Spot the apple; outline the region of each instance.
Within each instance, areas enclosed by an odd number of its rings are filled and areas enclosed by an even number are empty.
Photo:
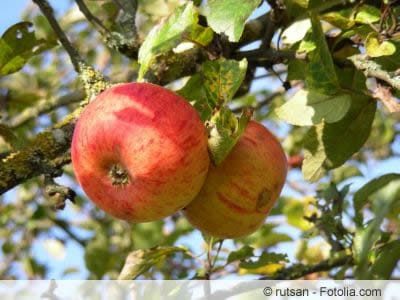
[[[261,124],[251,120],[237,143],[223,162],[217,166],[210,165],[206,181],[196,198],[182,211],[192,225],[207,234],[221,238],[236,238],[245,236],[252,233],[261,226],[279,196],[287,175],[287,162],[285,154],[279,142],[274,135]]]
[[[86,194],[99,208],[118,218],[134,222],[145,222],[161,219],[178,211],[188,204],[198,193],[205,180],[209,164],[206,130],[197,112],[186,100],[163,87],[147,83],[126,83],[114,86],[101,93],[84,108],[74,130],[71,148],[72,165],[77,179]]]

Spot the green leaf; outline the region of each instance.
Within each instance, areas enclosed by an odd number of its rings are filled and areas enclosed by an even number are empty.
[[[292,0],[290,1],[304,8],[307,8],[309,4],[309,0]]]
[[[351,105],[351,99],[350,95],[346,93],[342,93],[334,95],[324,95],[312,90],[301,89],[287,102],[281,106],[276,111],[278,117],[293,125],[302,126],[309,126],[321,123],[323,120],[327,123],[333,123],[339,121],[344,117]]]
[[[4,139],[4,140],[10,147],[14,148],[17,146],[18,142],[18,140],[11,128],[4,124],[1,124],[0,122],[0,137]]]
[[[204,9],[204,14],[210,27],[217,33],[223,33],[228,36],[229,41],[234,42],[238,42],[244,29],[245,23],[247,19],[258,6],[261,2],[261,0],[248,0],[244,1],[240,0],[209,0]]]
[[[236,116],[226,107],[223,107],[215,113],[207,125],[209,133],[208,145],[212,160],[215,165],[219,165],[224,160],[236,143],[244,131],[251,117],[251,112],[247,110],[244,110],[238,121]]]
[[[373,59],[383,70],[390,72],[396,72],[397,69],[400,68],[400,40],[396,41],[392,40],[389,42],[394,45],[395,45],[396,50],[392,55],[386,56],[381,56]]]
[[[235,261],[243,260],[247,258],[252,257],[254,254],[254,248],[247,245],[246,245],[239,249],[240,250],[230,252],[229,257],[228,255],[227,262],[228,264]]]
[[[188,80],[183,88],[176,92],[190,102],[193,107],[197,110],[200,116],[203,121],[210,119],[212,112],[212,106],[208,101],[204,86],[204,80],[203,76],[199,74],[194,74],[196,75],[191,76],[189,80]]]
[[[10,27],[2,36],[0,40],[0,76],[6,75],[20,70],[30,58],[47,50],[55,46],[57,42],[51,41],[47,41],[43,39],[37,39],[33,30],[32,29],[32,23],[28,22],[20,22]]]
[[[304,231],[309,230],[312,226],[313,228],[313,224],[308,221],[304,218],[307,214],[309,217],[310,213],[307,210],[309,206],[309,201],[305,201],[308,199],[306,198],[303,199],[305,200],[301,201],[295,199],[291,199],[285,202],[285,206],[283,208],[283,213],[286,217],[287,219],[287,223],[291,225]]]
[[[124,265],[118,277],[119,280],[135,279],[150,269],[150,268],[164,260],[166,256],[172,255],[172,254],[180,252],[186,253],[188,250],[184,248],[178,247],[156,247],[151,249],[141,249],[131,252],[127,257]]]
[[[164,238],[163,229],[164,223],[163,219],[158,221],[149,222],[143,223],[138,223],[133,225],[133,229],[131,235],[132,240],[134,245],[136,249],[150,248],[160,244],[160,243]]]
[[[245,76],[247,68],[247,60],[243,59],[240,61],[232,60],[228,60],[224,58],[220,58],[217,60],[205,62],[202,66],[202,75],[204,78],[204,86],[206,95],[208,100],[213,106],[221,106],[228,103],[233,97],[239,88]]]
[[[262,225],[262,227],[252,234],[243,238],[236,240],[245,245],[250,245],[256,248],[267,248],[276,245],[281,242],[287,242],[292,241],[292,238],[286,234],[273,231],[279,225],[267,223]]]
[[[288,63],[288,70],[287,81],[298,80],[304,80],[305,78],[304,70],[305,70],[307,62],[300,60],[290,60]]]
[[[351,18],[352,10],[350,9],[344,9],[346,10],[334,11],[330,12],[323,15],[321,17],[324,21],[328,22],[333,25],[339,28],[344,30],[349,29],[355,25],[355,21]]]
[[[396,51],[396,46],[392,43],[390,41],[386,41],[380,42],[378,33],[376,32],[371,32],[367,37],[365,42],[365,46],[367,54],[371,57],[374,57],[389,56],[395,53]]]
[[[109,249],[109,245],[107,240],[102,233],[101,235],[96,237],[95,239],[91,241],[86,245],[84,257],[85,261],[86,267],[92,274],[96,275],[96,278],[99,279],[105,274],[110,267],[112,263],[111,256]]]
[[[338,167],[348,160],[351,156],[359,150],[365,142],[370,134],[372,122],[374,118],[376,109],[376,101],[368,97],[358,94],[352,94],[352,104],[348,112],[344,118],[338,122],[334,123],[328,123],[324,122],[311,128],[305,137],[304,146],[304,159],[302,169],[305,178],[310,181],[315,181],[319,179],[329,170]]]
[[[360,225],[362,224],[362,208],[365,204],[369,202],[369,197],[376,192],[395,180],[400,180],[400,174],[394,173],[390,173],[379,177],[372,180],[367,183],[362,187],[355,193],[353,198],[355,213],[355,219],[357,224]]]
[[[336,183],[339,183],[343,181],[352,177],[358,176],[362,176],[362,174],[358,168],[354,166],[350,165],[344,165],[340,167],[333,170],[332,175],[332,181]]]
[[[140,64],[138,79],[142,80],[144,76],[159,55],[167,53],[184,41],[194,42],[199,45],[205,46],[213,39],[213,34],[211,29],[198,25],[198,13],[192,2],[190,1],[176,10],[174,14],[169,17],[166,22],[157,26],[152,29],[139,49],[138,57],[138,61]]]
[[[288,262],[287,255],[285,254],[276,253],[272,252],[263,252],[261,256],[255,261],[249,261],[251,260],[246,261],[242,261],[239,265],[240,268],[249,269],[254,269],[259,268],[272,263]]]
[[[308,62],[305,69],[307,89],[313,90],[322,94],[333,95],[337,93],[339,88],[339,82],[335,70],[331,54],[325,39],[325,36],[319,19],[315,16],[311,14],[310,21],[311,19],[312,30],[308,33],[300,44],[298,51],[305,52],[307,53]]]
[[[362,221],[360,217],[360,212],[356,210],[357,215],[355,220],[357,227],[353,243],[353,252],[354,258],[357,264],[356,272],[357,278],[363,279],[367,279],[369,275],[367,268],[369,264],[369,256],[374,245],[378,241],[387,234],[381,232],[380,228],[384,219],[389,215],[398,199],[397,193],[392,194],[393,190],[390,190],[391,194],[377,197],[370,201],[374,215],[371,221],[367,225],[366,227],[362,227]],[[373,197],[374,192],[383,187],[388,180],[399,179],[400,174],[388,174],[376,179],[373,183],[367,183],[364,190],[360,193],[365,196]]]
[[[369,274],[371,274],[371,279],[376,280],[389,280],[393,271],[396,267],[397,264],[400,259],[400,240],[395,240],[383,246],[379,249],[375,260],[370,270]]]
[[[366,24],[371,24],[379,21],[381,17],[380,10],[377,8],[373,6],[367,5],[362,5],[358,10],[358,11],[355,17],[355,21],[359,23]]]
[[[201,67],[198,73],[192,76],[187,82],[184,87],[176,92],[189,101],[199,113],[203,121],[211,119],[213,109],[222,106],[231,100],[239,88],[246,74],[247,62],[244,58],[242,61],[228,60],[224,58],[220,58],[217,60],[205,62]]]

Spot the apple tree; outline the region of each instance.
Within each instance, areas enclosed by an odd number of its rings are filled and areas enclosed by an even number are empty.
[[[68,1],[32,0],[21,14],[21,19],[3,32],[0,41],[0,189],[1,193],[0,214],[1,278],[48,278],[195,279],[252,278],[276,279],[327,278],[388,279],[400,276],[400,125],[400,1],[304,0],[72,0]],[[244,237],[224,240],[207,235],[194,228],[180,212],[158,221],[143,223],[132,223],[117,219],[97,208],[87,197],[77,182],[71,163],[71,142],[75,125],[85,107],[100,93],[115,84],[125,82],[149,82],[170,89],[184,98],[196,109],[203,123],[209,128],[208,149],[212,163],[219,166],[242,136],[251,117],[269,128],[279,139],[287,155],[289,170],[284,190],[264,223],[256,232]]]

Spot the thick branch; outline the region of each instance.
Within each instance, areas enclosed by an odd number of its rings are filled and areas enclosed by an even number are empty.
[[[394,72],[389,72],[382,69],[380,65],[372,60],[368,59],[368,56],[364,54],[358,54],[349,57],[349,58],[357,69],[364,72],[367,77],[373,77],[384,81],[396,89],[400,91],[400,75],[398,75]]]
[[[57,124],[51,129],[38,134],[27,146],[20,150],[12,153],[0,161],[0,195],[27,180],[42,174],[56,174],[65,164],[69,163],[68,154],[71,142],[76,119],[81,109],[77,109],[76,111],[67,116],[64,120]]]

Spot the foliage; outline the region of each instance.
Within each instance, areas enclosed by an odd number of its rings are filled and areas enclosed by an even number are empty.
[[[399,276],[400,230],[400,173],[399,157],[400,83],[400,5],[398,1],[230,0],[207,1],[159,0],[144,1],[76,0],[54,18],[46,0],[34,0],[40,7],[28,5],[19,22],[8,27],[0,39],[0,186],[3,193],[0,205],[1,278],[48,278],[56,276],[64,278],[162,278],[166,279],[223,278],[225,274],[250,275],[254,278],[284,279],[328,277],[332,278],[387,279]],[[148,81],[164,85],[186,98],[198,111],[208,130],[210,155],[215,164],[222,162],[244,130],[251,116],[261,121],[279,136],[289,158],[289,174],[286,188],[263,226],[249,237],[227,241],[216,240],[200,234],[179,214],[157,222],[133,224],[114,219],[94,207],[78,186],[71,168],[68,147],[74,122],[81,109],[90,99],[83,95],[88,91],[99,91],[109,84],[98,74],[104,74],[111,82]],[[375,167],[386,164],[391,167],[375,172]],[[56,35],[52,17],[61,29]],[[57,10],[60,1],[49,1]]]

